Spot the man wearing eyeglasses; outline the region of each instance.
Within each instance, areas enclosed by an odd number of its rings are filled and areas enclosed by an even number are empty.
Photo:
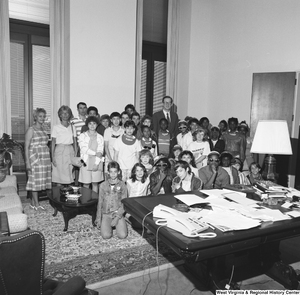
[[[162,100],[163,105],[163,109],[153,114],[153,119],[152,117],[153,125],[153,129],[157,135],[160,127],[159,123],[162,118],[163,118],[167,119],[168,123],[168,129],[170,133],[175,137],[178,133],[177,127],[178,121],[178,117],[177,113],[172,110],[173,102],[173,101],[172,97],[168,96],[164,96]]]
[[[208,154],[208,165],[204,167],[202,167],[199,171],[199,178],[203,181],[204,187],[202,188],[207,189],[211,189],[215,188],[220,189],[224,187],[226,185],[230,183],[230,179],[228,173],[221,167],[220,166],[220,154],[216,151],[212,151],[212,152]]]

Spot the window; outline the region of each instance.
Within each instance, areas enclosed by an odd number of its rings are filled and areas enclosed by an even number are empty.
[[[157,111],[161,110],[161,102],[162,98],[166,93],[166,45],[162,44],[158,44],[150,42],[143,42],[142,65],[141,85],[140,102],[140,112],[141,116],[148,114],[150,115]]]
[[[143,37],[142,52],[141,75],[140,104],[140,115],[142,116],[146,114],[151,115],[155,112],[161,109],[161,102],[162,98],[166,93],[166,71],[167,43],[167,31],[168,9],[168,0],[143,0]]]
[[[20,142],[24,142],[26,129],[33,124],[33,109],[40,107],[44,108],[47,112],[47,121],[45,125],[46,130],[50,133],[50,124],[51,120],[50,116],[51,106],[50,63],[50,53],[49,26],[47,25],[33,23],[15,20],[10,20],[10,31],[11,75],[11,110],[12,138]],[[25,164],[20,153],[17,151],[13,158],[13,172],[18,172],[25,171]]]

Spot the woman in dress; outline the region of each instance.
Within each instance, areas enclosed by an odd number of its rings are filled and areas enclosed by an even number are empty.
[[[52,144],[51,148],[52,156],[52,182],[55,184],[70,184],[74,182],[73,167],[71,163],[71,159],[77,154],[77,146],[76,133],[74,128],[70,121],[73,117],[71,109],[67,106],[61,106],[58,111],[58,115],[60,119],[61,123],[53,126],[51,137],[52,137]]]
[[[46,113],[45,109],[41,108],[37,108],[34,112],[33,116],[34,118],[34,122],[33,126],[29,127],[25,135],[25,153],[26,167],[28,175],[28,179],[26,187],[26,191],[27,190],[32,192],[31,204],[30,207],[35,210],[41,209],[42,210],[46,210],[39,204],[38,197],[38,192],[43,190],[47,190],[47,194],[50,195],[51,183],[51,163],[49,149],[47,145],[48,143],[48,136],[43,127],[46,117]]]

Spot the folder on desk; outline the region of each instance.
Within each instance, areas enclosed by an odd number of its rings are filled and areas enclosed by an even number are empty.
[[[182,202],[187,205],[190,206],[198,204],[208,204],[209,202],[207,200],[200,197],[194,194],[181,194],[177,195],[174,195],[174,197]]]

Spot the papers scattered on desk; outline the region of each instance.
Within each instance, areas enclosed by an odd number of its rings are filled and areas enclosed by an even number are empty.
[[[290,217],[282,213],[280,210],[276,209],[262,208],[264,209],[259,209],[259,213],[263,214],[272,218],[271,221],[275,222],[276,221],[286,220],[290,219]]]
[[[300,217],[300,211],[291,211],[284,213],[294,218],[299,217]]]
[[[251,206],[255,204],[256,206],[257,202],[257,201],[250,199],[246,197],[246,193],[245,195],[241,195],[238,193],[232,192],[232,191],[229,193],[224,193],[223,196],[228,199],[229,199],[239,204],[246,206]]]
[[[184,194],[180,195],[174,195],[175,199],[176,198],[187,205],[190,206],[197,204],[207,204],[208,202],[207,200],[200,197],[194,194]]]
[[[210,197],[222,197],[223,199],[224,195],[224,194],[229,193],[233,193],[233,191],[232,190],[224,189],[212,189],[208,190],[201,190],[201,192],[209,196]],[[241,192],[235,192],[239,195],[247,197],[246,196],[246,194]]]
[[[202,222],[203,221],[212,225],[224,232],[228,231],[239,230],[244,230],[260,226],[261,222],[260,221],[249,218],[246,217],[234,211],[222,210],[223,209],[218,209],[213,211],[209,214],[202,218]]]
[[[292,198],[294,196],[300,197],[300,191],[290,187],[288,189],[287,197]]]
[[[259,226],[263,222],[270,221],[272,222],[290,219],[290,216],[296,217],[300,216],[300,212],[283,214],[280,210],[267,208],[257,204],[257,201],[247,198],[245,193],[224,189],[215,189],[211,190],[202,190],[201,192],[209,196],[204,199],[194,194],[175,195],[176,198],[189,206],[197,204],[209,204],[212,210],[206,210],[201,208],[199,212],[195,211],[188,213],[213,226],[222,231],[245,230]]]

